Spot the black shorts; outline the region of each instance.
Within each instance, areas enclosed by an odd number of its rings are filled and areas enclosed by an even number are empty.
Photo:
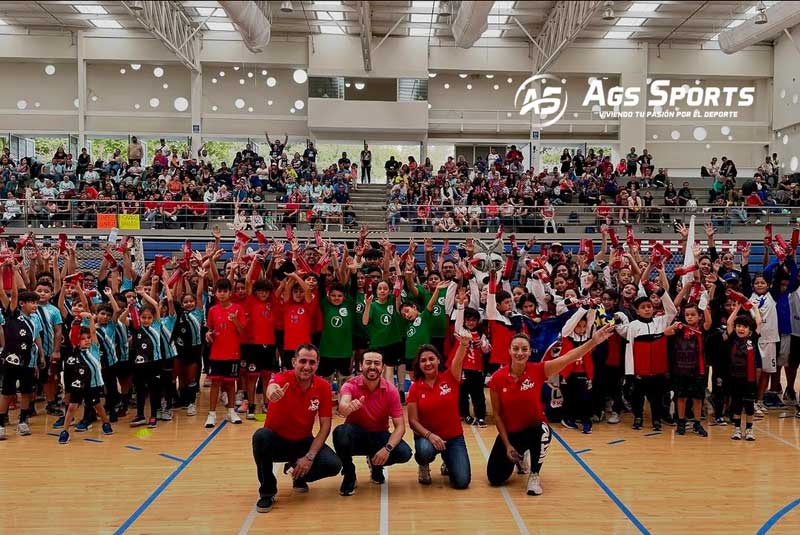
[[[80,405],[84,403],[88,406],[95,406],[99,404],[103,395],[103,387],[91,387],[81,389],[67,388],[67,392],[70,396],[70,403]]]
[[[240,362],[238,359],[234,360],[212,360],[210,362],[210,369],[208,375],[208,377],[212,379],[231,380],[235,380],[239,378],[239,368]]]
[[[749,381],[745,378],[737,377],[730,377],[726,379],[728,390],[732,399],[738,399],[746,401],[752,401],[756,399],[756,381]]]
[[[344,376],[349,376],[352,374],[351,359],[346,357],[342,358],[334,357],[322,357],[316,374],[323,377],[330,377],[335,371]]]
[[[368,338],[354,335],[352,345],[353,350],[359,350],[366,349],[369,347],[369,343]]]
[[[790,348],[789,361],[789,365],[796,366],[800,365],[800,336],[791,336]]]
[[[131,377],[133,372],[133,364],[129,361],[119,361],[112,367],[117,377],[121,379],[126,379]]]
[[[22,366],[10,366],[4,365],[2,368],[2,384],[0,387],[0,394],[7,396],[14,396],[17,392],[17,382],[19,382],[19,393],[24,394],[29,394],[33,393],[36,378],[35,373],[35,368]]]
[[[60,375],[63,371],[63,357],[58,359],[55,363],[48,359],[48,377],[60,377]]]
[[[187,366],[196,364],[200,366],[202,359],[202,345],[197,346],[181,347],[178,350],[176,358],[180,361],[182,365]]]
[[[702,400],[705,398],[706,382],[704,377],[700,376],[680,374],[671,374],[672,389],[674,390],[676,398],[685,398],[697,400]]]
[[[384,365],[389,366],[398,366],[406,363],[405,358],[405,343],[402,341],[386,346],[373,348],[373,350],[381,354],[383,358]]]
[[[175,364],[175,357],[167,359],[163,359],[158,362],[160,370],[167,372],[172,372],[174,368]]]
[[[282,330],[275,330],[275,344],[277,348],[283,348],[284,346],[284,330],[280,329]],[[283,355],[283,351],[282,349],[282,353]],[[286,362],[285,359],[284,362]]]
[[[278,372],[280,369],[274,345],[254,344],[243,344],[241,347],[241,359],[240,366],[249,374],[257,374],[264,371],[269,371]]]

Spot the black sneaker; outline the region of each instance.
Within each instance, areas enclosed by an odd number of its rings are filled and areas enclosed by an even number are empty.
[[[686,421],[684,420],[679,420],[677,426],[677,430],[676,430],[678,435],[685,435],[686,431]]]
[[[355,492],[357,485],[357,481],[355,473],[351,474],[345,474],[339,491],[341,496],[352,496]]]
[[[652,425],[653,431],[659,432],[662,431],[662,426],[660,421],[654,421]]]
[[[306,481],[302,479],[293,479],[293,491],[300,493],[306,493],[309,491],[309,487]]]
[[[474,418],[471,416],[467,416],[464,418],[464,422],[468,425],[473,425],[474,421],[475,423],[475,418]]]
[[[64,416],[64,412],[56,405],[51,403],[46,405],[46,412],[48,415],[55,416],[59,417]]]
[[[257,501],[256,508],[257,512],[262,513],[268,513],[272,508],[274,501],[274,497],[262,497]]]
[[[385,477],[383,469],[383,466],[371,466],[371,475],[370,477],[372,482],[379,485],[385,483]]]
[[[693,432],[701,436],[702,437],[708,437],[708,433],[707,432],[699,421],[695,421],[693,425]]]
[[[635,418],[633,424],[632,429],[637,430],[641,430],[643,421],[641,418]]]
[[[143,416],[136,416],[130,423],[130,427],[137,427],[142,426],[147,424],[147,419]]]
[[[487,424],[485,420],[481,418],[476,420],[476,425],[481,428],[487,428]]]

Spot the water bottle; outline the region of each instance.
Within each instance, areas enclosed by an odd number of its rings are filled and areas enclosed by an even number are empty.
[[[108,243],[115,245],[117,241],[118,235],[118,229],[116,228],[112,228],[109,232],[108,239]]]

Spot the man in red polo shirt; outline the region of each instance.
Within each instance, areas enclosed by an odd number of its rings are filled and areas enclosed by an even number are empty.
[[[292,361],[293,369],[273,375],[265,393],[270,403],[264,426],[253,435],[252,446],[260,484],[258,501],[256,507],[258,512],[265,513],[271,510],[277,490],[277,482],[273,472],[273,462],[286,462],[285,473],[292,468],[293,488],[296,492],[308,492],[308,483],[339,474],[342,465],[336,454],[325,442],[331,430],[332,406],[331,386],[323,379],[315,375],[319,362],[319,353],[315,346],[308,344],[299,347]],[[315,437],[312,432],[314,423],[319,418],[319,432]]]
[[[360,375],[353,378],[343,385],[338,406],[339,413],[346,418],[345,423],[338,426],[333,433],[334,447],[342,462],[343,481],[340,488],[340,494],[345,497],[354,494],[356,483],[355,467],[352,459],[354,455],[366,455],[371,469],[371,481],[382,485],[385,481],[382,467],[408,462],[413,454],[410,448],[402,439],[405,431],[405,425],[399,393],[395,386],[383,378],[384,364],[382,355],[374,351],[367,351],[363,356]],[[389,432],[388,420],[392,420],[393,432]]]

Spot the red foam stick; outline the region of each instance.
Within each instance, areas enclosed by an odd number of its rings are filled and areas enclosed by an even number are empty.
[[[789,246],[785,240],[782,235],[778,234],[775,236],[775,240],[785,253],[789,251]]]
[[[478,258],[473,258],[468,261],[470,266],[475,266],[479,265],[482,261],[482,259]]]
[[[121,253],[124,253],[127,249],[129,241],[130,238],[127,236],[123,236],[118,246],[117,247],[117,251]]]
[[[497,290],[497,284],[496,273],[491,273],[490,271],[489,275],[488,288],[488,292],[491,294],[496,294]]]
[[[269,238],[264,235],[262,231],[256,231],[255,236],[259,244],[264,245],[265,245],[269,242]]]
[[[171,289],[175,286],[177,282],[181,279],[183,275],[183,271],[179,268],[174,270],[167,282],[167,286]]]
[[[657,250],[653,250],[650,261],[653,267],[659,269],[663,268],[663,258]]]
[[[513,275],[514,259],[510,256],[506,258],[504,266],[503,274],[503,278],[510,281]]]
[[[658,242],[653,247],[654,251],[658,252],[665,262],[669,261],[673,255],[662,243]]]
[[[67,237],[65,233],[60,233],[58,237],[59,241],[59,252],[63,254],[66,250]]]
[[[742,253],[743,252],[749,248],[749,246],[748,242],[741,240],[740,240],[736,242],[736,252]]]
[[[393,289],[393,294],[395,297],[399,297],[401,295],[403,287],[403,282],[402,278],[398,276],[395,280],[394,282]]]
[[[291,242],[294,238],[294,234],[293,229],[291,225],[286,225],[285,231],[287,240]]]
[[[323,246],[323,241],[320,234],[319,230],[314,230],[314,235],[315,243],[318,248],[322,248]]]
[[[702,292],[702,284],[699,282],[694,282],[691,289],[689,293],[689,302],[699,302]]]
[[[546,284],[550,282],[550,278],[546,270],[545,269],[541,269],[536,272],[536,274],[540,281]]]
[[[365,277],[364,282],[364,290],[365,298],[369,297],[374,294],[373,293],[373,281],[371,277]]]
[[[157,255],[154,260],[153,275],[160,277],[163,275],[163,271],[164,267],[168,261],[167,257],[159,255]]]
[[[469,265],[465,265],[461,267],[461,271],[464,278],[467,279],[471,278],[473,274],[471,269]]]
[[[73,322],[70,328],[69,337],[71,343],[74,347],[78,347],[80,343],[80,338],[81,320],[77,319],[73,321]]]
[[[735,302],[740,304],[744,309],[748,311],[752,309],[752,303],[741,293],[731,289],[726,289],[726,296]]]
[[[629,247],[633,247],[635,245],[636,241],[635,239],[632,225],[627,225],[626,232],[626,242]]]
[[[590,239],[586,239],[585,241],[586,243],[586,247],[587,259],[590,263],[591,262],[593,261],[595,257],[594,252],[593,241]]]
[[[307,274],[312,273],[313,269],[309,266],[303,257],[298,255],[292,260],[300,273]]]
[[[513,233],[509,238],[513,255],[517,257],[519,253],[519,249],[517,243],[516,237]]]
[[[688,266],[683,266],[679,267],[674,270],[675,275],[682,276],[693,272],[697,270],[698,266],[695,264]]]
[[[81,284],[83,279],[83,273],[74,273],[64,277],[64,283],[70,285],[76,285],[76,286]]]
[[[2,267],[2,281],[4,290],[11,290],[13,283],[13,273],[11,265],[3,264]]]
[[[786,257],[786,252],[783,247],[782,247],[777,243],[772,242],[772,248],[774,253],[778,259],[779,262],[784,262]]]
[[[134,329],[138,329],[141,328],[141,324],[138,311],[135,305],[131,304],[128,309],[131,322]]]
[[[117,262],[114,258],[112,254],[109,252],[105,252],[107,253],[104,253],[103,257],[106,261],[110,269],[113,269],[117,267]]]
[[[183,248],[182,250],[184,259],[188,259],[191,258],[192,252],[191,242],[187,240],[187,241],[184,242]]]
[[[608,231],[609,238],[611,242],[612,248],[617,249],[618,249],[620,245],[618,236],[616,232],[613,228],[609,228]]]
[[[765,227],[765,233],[764,242],[767,247],[771,246],[772,242],[772,224],[766,224]]]
[[[262,270],[262,266],[261,262],[256,262],[251,273],[250,278],[251,281],[254,282],[258,280],[260,276]]]
[[[28,233],[24,235],[16,242],[16,250],[19,251],[31,243],[32,239],[32,234]]]
[[[792,230],[791,241],[791,253],[794,254],[794,253],[797,249],[798,245],[800,242],[800,229],[796,228]]]
[[[543,243],[541,244],[540,245],[540,256],[544,258],[547,258],[549,250],[548,245]]]

